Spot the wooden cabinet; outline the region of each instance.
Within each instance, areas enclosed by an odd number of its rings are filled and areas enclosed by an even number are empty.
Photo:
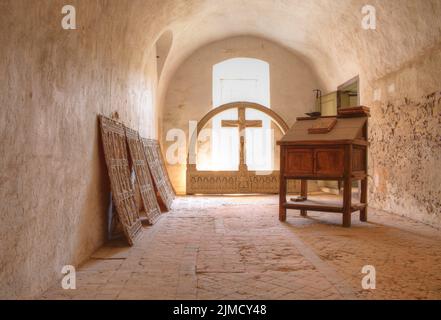
[[[278,143],[281,147],[280,182],[280,202],[279,217],[281,221],[285,221],[287,208],[299,210],[304,217],[308,211],[321,211],[338,212],[343,214],[343,226],[347,227],[351,226],[351,214],[356,211],[360,211],[360,217],[361,221],[367,221],[367,150],[368,146],[367,137],[368,116],[351,117],[337,117],[337,124],[329,133],[309,134],[308,127],[317,126],[316,122],[323,118],[300,118]],[[307,200],[307,180],[337,180],[343,185],[343,196],[340,202],[319,204]],[[297,179],[302,181],[301,195],[306,200],[299,202],[286,201],[286,187],[288,179]],[[358,202],[352,201],[352,183],[355,179],[361,181],[361,196]]]

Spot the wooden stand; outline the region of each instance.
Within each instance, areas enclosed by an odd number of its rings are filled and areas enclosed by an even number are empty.
[[[301,216],[307,216],[307,211],[317,211],[343,213],[343,227],[351,227],[351,214],[356,211],[360,211],[360,221],[367,221],[367,149],[368,145],[367,138],[367,128],[368,124],[367,117],[358,118],[351,118],[339,119],[336,128],[328,134],[315,135],[307,135],[304,131],[308,129],[309,123],[316,119],[300,119],[278,144],[281,146],[279,217],[279,221],[286,221],[286,215],[287,209],[300,210]],[[343,199],[339,201],[311,201],[307,197],[307,180],[335,180],[343,185]],[[306,197],[305,201],[299,202],[287,201],[287,193],[286,186],[289,179],[296,179],[301,180],[301,196]],[[352,201],[352,181],[361,181],[361,191],[359,201]]]

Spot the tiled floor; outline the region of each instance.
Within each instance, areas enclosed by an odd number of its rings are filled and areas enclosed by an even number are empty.
[[[94,254],[91,259],[77,270],[77,290],[63,290],[59,283],[42,295],[41,299],[355,299],[359,298],[376,299],[441,299],[441,232],[410,220],[370,209],[368,224],[358,222],[358,214],[354,213],[352,229],[341,228],[341,215],[337,214],[309,212],[309,218],[302,218],[297,211],[288,211],[287,223],[279,223],[277,196],[232,197],[180,197],[175,202],[173,211],[165,215],[155,226],[146,228],[140,241],[132,248],[109,244]],[[373,265],[376,269],[376,290],[363,290],[361,284],[363,276],[361,270],[364,265]]]

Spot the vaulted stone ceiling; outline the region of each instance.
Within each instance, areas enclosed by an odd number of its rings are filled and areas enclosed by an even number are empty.
[[[377,18],[377,29],[366,31],[361,26],[362,15],[361,8],[368,3],[362,0],[239,0],[174,0],[162,1],[160,7],[162,13],[160,19],[164,28],[169,28],[174,33],[174,43],[164,70],[165,83],[180,63],[196,49],[210,42],[231,36],[247,34],[270,39],[292,50],[318,71],[327,89],[331,89],[348,79],[358,74],[365,80],[376,79],[399,68],[402,64],[440,42],[441,36],[441,0],[404,0],[396,1],[374,0],[367,2],[376,8]]]

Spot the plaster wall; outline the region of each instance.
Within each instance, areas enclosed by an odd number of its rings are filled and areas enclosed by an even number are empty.
[[[108,6],[105,1],[69,1],[77,8],[77,30],[62,30],[61,25],[61,9],[65,3],[61,1],[1,1],[0,6],[0,93],[0,167],[0,298],[31,298],[45,290],[48,286],[62,277],[61,270],[64,265],[78,265],[106,240],[106,213],[109,200],[109,185],[99,135],[97,115],[118,111],[121,121],[148,137],[156,137],[156,114],[154,100],[157,83],[155,52],[140,51],[130,34],[129,22],[131,13],[124,2],[113,2],[113,6]],[[153,43],[154,37],[144,34]]]
[[[320,81],[311,68],[301,59],[286,49],[269,41],[259,38],[248,36],[230,38],[215,42],[204,47],[197,51],[180,66],[173,78],[168,89],[163,110],[163,117],[161,138],[165,150],[175,141],[166,141],[168,130],[177,129],[183,130],[188,140],[189,121],[198,121],[213,108],[212,101],[212,66],[229,58],[244,57],[260,59],[269,63],[270,71],[271,109],[278,113],[286,121],[289,126],[295,122],[296,117],[301,116],[306,112],[312,111],[314,104],[314,96],[313,89],[321,86]],[[168,165],[173,185],[179,193],[185,193],[185,163],[181,164]]]

